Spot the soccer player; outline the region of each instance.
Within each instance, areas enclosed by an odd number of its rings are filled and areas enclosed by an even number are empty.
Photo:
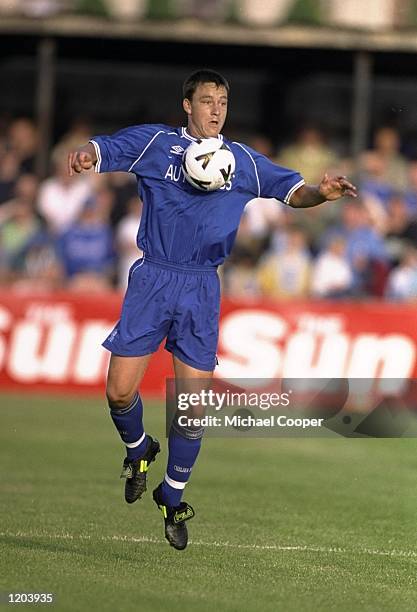
[[[94,168],[98,172],[129,171],[136,176],[143,209],[137,242],[144,255],[131,267],[120,320],[103,344],[111,353],[106,392],[112,419],[126,447],[122,476],[126,477],[125,498],[129,504],[140,498],[146,489],[147,471],[160,449],[159,443],[144,431],[142,421],[143,405],[138,389],[151,357],[165,338],[165,349],[172,353],[175,376],[184,385],[184,381],[211,380],[216,363],[220,293],[217,268],[231,252],[242,213],[247,202],[256,197],[275,198],[294,208],[310,207],[347,195],[355,197],[357,189],[344,177],[324,177],[319,185],[307,185],[298,172],[280,167],[242,143],[228,141],[221,134],[228,110],[229,84],[223,76],[211,70],[199,70],[188,77],[183,86],[183,108],[187,117],[187,126],[174,128],[164,125],[140,125],[126,128],[110,136],[96,136],[87,144],[68,154],[69,175]],[[153,493],[153,498],[163,515],[166,540],[175,548],[181,550],[188,544],[185,521],[195,516],[192,507],[180,499],[200,449],[203,429],[181,427],[174,418],[168,441],[169,454],[165,477]],[[236,169],[230,181],[221,189],[209,192],[198,191],[185,180],[181,164],[183,152],[192,141],[209,137],[223,139],[235,155]]]

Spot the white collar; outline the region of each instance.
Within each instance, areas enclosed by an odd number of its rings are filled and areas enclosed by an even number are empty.
[[[199,139],[194,137],[189,134],[186,127],[182,127],[182,137],[183,137],[191,141],[196,141]],[[218,139],[223,140],[223,136],[224,135],[220,134],[218,135]]]

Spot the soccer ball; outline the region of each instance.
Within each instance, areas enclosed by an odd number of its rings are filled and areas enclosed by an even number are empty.
[[[217,138],[209,138],[205,139],[200,139],[190,144],[184,152],[182,164],[183,170],[185,177],[190,184],[200,190],[205,191],[210,191],[218,189],[224,186],[230,179],[235,169],[235,159],[233,154],[229,147],[221,140]]]

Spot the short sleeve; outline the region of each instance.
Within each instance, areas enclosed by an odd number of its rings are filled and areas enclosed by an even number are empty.
[[[296,171],[279,166],[271,161],[265,156],[260,154],[253,150],[248,148],[248,149],[254,160],[259,183],[259,193],[260,197],[269,198],[275,198],[289,205],[292,194],[300,187],[305,184],[303,177]]]
[[[90,141],[93,145],[95,149],[97,157],[97,162],[94,170],[99,173],[106,172],[124,171],[127,172],[136,171],[141,160],[148,149],[159,135],[165,132],[160,125],[139,125],[125,128],[110,136],[95,136]]]

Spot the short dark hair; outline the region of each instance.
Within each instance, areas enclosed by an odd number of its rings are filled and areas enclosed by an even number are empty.
[[[207,69],[200,69],[189,75],[183,84],[183,98],[191,100],[198,85],[204,83],[214,83],[217,87],[224,86],[228,94],[230,90],[229,84],[225,78],[219,73],[213,70]]]

